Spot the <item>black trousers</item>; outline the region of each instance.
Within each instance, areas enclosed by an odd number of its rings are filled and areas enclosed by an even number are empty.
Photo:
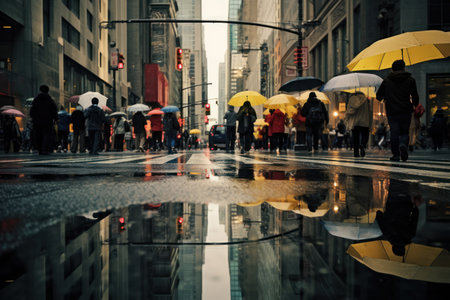
[[[354,152],[354,156],[359,156],[360,154],[360,150],[361,148],[366,149],[367,147],[368,140],[369,136],[369,127],[355,126],[352,130],[353,138]]]
[[[226,151],[230,151],[228,150],[234,151],[235,146],[236,134],[236,126],[227,126],[226,129]]]

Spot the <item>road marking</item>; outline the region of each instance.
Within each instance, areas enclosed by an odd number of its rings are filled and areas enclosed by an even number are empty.
[[[194,153],[194,155],[193,153],[189,159],[186,164],[201,164],[212,165],[212,163],[204,154],[200,154]]]
[[[140,164],[163,164],[167,162],[177,158],[183,155],[184,154],[171,154],[169,155],[160,157],[153,159],[148,160],[143,162],[138,163]]]
[[[246,164],[271,164],[271,162],[268,162],[251,158],[250,157],[246,157],[233,154],[220,154],[218,155],[213,156],[216,157],[221,157],[234,160]]]
[[[161,156],[160,154],[155,154],[153,155],[147,155],[143,156],[139,155],[134,155],[130,157],[115,159],[110,159],[102,161],[97,161],[94,163],[99,164],[114,164],[126,162],[141,160]]]

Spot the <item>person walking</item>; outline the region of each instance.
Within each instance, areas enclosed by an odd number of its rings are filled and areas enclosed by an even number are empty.
[[[273,152],[276,148],[276,144],[274,140],[274,137],[272,132],[272,128],[271,121],[273,117],[274,109],[270,109],[269,112],[270,113],[265,116],[265,122],[269,124],[267,128],[267,133],[269,148],[270,152]]]
[[[256,120],[256,113],[249,101],[245,101],[243,105],[239,110],[237,114],[237,120],[239,121],[238,128],[239,135],[241,148],[241,155],[250,150],[253,138],[254,125],[253,125]]]
[[[122,116],[118,116],[114,124],[114,150],[120,152],[124,151],[123,150],[124,144],[124,138],[126,130],[125,129],[125,118]]]
[[[337,125],[337,130],[336,135],[337,139],[337,143],[336,145],[338,149],[342,149],[343,144],[347,128],[345,124],[343,119],[341,119]],[[348,147],[348,143],[346,143],[347,148]]]
[[[162,141],[162,134],[163,128],[162,119],[161,115],[153,115],[150,117],[151,127],[151,132],[153,144],[153,151],[158,151],[162,150],[163,146]]]
[[[376,130],[377,141],[377,145],[380,150],[383,149],[386,141],[387,130],[383,121],[378,126]]]
[[[82,106],[78,105],[74,111],[72,112],[71,116],[73,127],[73,136],[71,148],[71,152],[75,154],[78,150],[79,152],[80,153],[85,153],[85,142],[86,120],[84,115]]]
[[[110,116],[107,114],[104,116],[106,117],[105,120],[103,134],[103,140],[102,148],[103,148],[105,152],[109,152],[111,147],[111,127],[112,125]]]
[[[57,153],[62,151],[67,152],[68,144],[68,139],[70,123],[72,123],[71,116],[65,109],[62,105],[59,112],[58,113],[58,147]]]
[[[224,116],[224,120],[226,120],[226,151],[227,153],[231,151],[231,153],[234,153],[235,144],[236,136],[236,128],[237,114],[234,110],[234,106],[229,105],[228,107],[228,111],[226,112]]]
[[[180,128],[178,121],[174,113],[166,113],[163,119],[163,123],[164,137],[166,141],[168,149],[168,154],[173,154],[178,152],[174,149],[177,133]]]
[[[87,128],[89,133],[90,147],[90,154],[97,155],[100,147],[101,132],[103,128],[103,125],[105,121],[105,114],[103,110],[98,106],[99,100],[95,96],[91,101],[92,105],[87,108],[84,114],[87,121]]]
[[[138,111],[133,115],[132,120],[132,124],[134,128],[135,139],[136,143],[136,151],[139,152],[144,152],[144,145],[146,138],[146,127],[147,121],[145,117],[141,111]]]
[[[413,152],[415,148],[418,143],[418,137],[420,133],[421,123],[420,119],[424,113],[425,111],[424,107],[419,103],[415,108],[414,112],[412,113],[411,122],[409,130],[409,152]]]
[[[354,157],[364,157],[366,153],[367,145],[369,138],[369,129],[372,125],[372,104],[368,98],[364,94],[360,92],[356,92],[351,95],[348,102],[347,109],[345,116],[345,120],[347,124],[347,128],[352,131],[353,143]]]
[[[315,151],[318,151],[318,144],[324,124],[327,125],[329,121],[328,113],[326,109],[324,104],[317,98],[315,93],[311,92],[308,98],[301,111],[302,116],[306,117],[306,132],[307,148],[308,152],[312,152],[313,147]]]
[[[444,110],[442,108],[438,108],[435,113],[431,121],[429,131],[431,138],[432,138],[433,146],[434,151],[440,150],[442,148],[444,140],[444,137],[447,136],[447,119],[444,114]]]
[[[411,119],[411,114],[419,103],[419,98],[415,80],[410,73],[405,71],[405,62],[402,60],[395,60],[392,65],[392,72],[384,79],[377,92],[376,97],[379,101],[385,100],[386,111],[391,135],[390,139],[391,145],[391,151],[393,155],[390,159],[392,161],[407,161],[408,157],[409,130]]]
[[[49,87],[45,85],[40,85],[40,94],[34,98],[30,111],[30,116],[33,122],[33,128],[35,132],[36,146],[40,155],[46,155],[50,154],[51,141],[53,128],[54,124],[57,119],[57,107],[55,103],[48,93],[49,91]]]
[[[274,142],[274,150],[278,149],[281,153],[284,149],[285,151],[284,144],[284,137],[286,116],[280,109],[276,109],[273,113],[269,123],[272,127],[272,134]]]
[[[22,141],[22,134],[21,134],[19,126],[14,116],[9,115],[5,115],[7,116],[4,116],[3,125],[4,136],[5,146],[5,153],[9,153],[10,148],[12,143],[12,148],[15,153],[19,152]]]
[[[301,115],[302,105],[301,107],[300,103],[297,109],[297,113],[293,115],[293,124],[296,130],[296,144],[301,145],[305,145],[306,141],[306,127],[305,122],[306,124],[306,119],[305,117]]]

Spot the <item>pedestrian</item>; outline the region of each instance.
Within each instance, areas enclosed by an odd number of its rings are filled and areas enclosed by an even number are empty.
[[[419,98],[415,80],[410,73],[405,71],[405,62],[402,60],[395,60],[392,65],[392,72],[384,79],[377,92],[377,100],[385,100],[386,111],[391,134],[391,151],[393,155],[390,159],[392,161],[407,161],[408,157],[409,130],[411,119],[411,114],[419,103]]]
[[[241,154],[243,154],[251,149],[253,138],[254,125],[253,125],[256,120],[256,113],[249,101],[245,101],[243,105],[239,110],[237,114],[237,120],[239,121],[238,128],[239,135],[241,148]]]
[[[447,119],[444,114],[444,110],[442,108],[438,108],[435,113],[431,121],[429,131],[430,135],[432,139],[433,147],[434,151],[440,150],[442,148],[445,136],[447,136]]]
[[[265,122],[269,124],[267,130],[267,134],[270,152],[273,152],[276,148],[276,143],[275,143],[272,131],[271,119],[273,118],[274,109],[270,109],[269,112],[270,113],[265,116]]]
[[[83,108],[81,105],[77,105],[76,109],[72,112],[71,116],[73,127],[73,136],[71,148],[71,153],[77,153],[78,150],[80,154],[86,152],[85,143],[86,119],[84,115]]]
[[[134,128],[135,139],[136,143],[136,151],[139,152],[144,152],[144,145],[146,138],[146,127],[147,121],[145,117],[141,111],[138,111],[133,115],[132,120],[132,124]]]
[[[61,152],[62,151],[67,152],[68,144],[68,139],[70,123],[72,123],[71,116],[65,109],[64,106],[60,106],[60,110],[58,113],[58,148],[57,152]]]
[[[347,110],[345,116],[345,120],[347,124],[347,128],[352,131],[353,143],[354,157],[364,157],[366,153],[367,145],[369,138],[369,129],[372,125],[372,104],[368,98],[361,92],[356,92],[351,95],[348,102],[347,106]]]
[[[105,116],[105,120],[103,134],[103,140],[102,150],[103,148],[105,152],[109,152],[111,147],[111,125],[112,127],[111,119],[108,113]]]
[[[26,126],[22,133],[22,142],[23,140],[22,147],[23,151],[30,152],[32,152],[33,144],[33,137],[32,139],[33,133],[32,123],[31,119],[28,119]]]
[[[277,147],[280,154],[284,149],[284,137],[286,116],[280,109],[276,109],[273,113],[269,123],[272,127],[272,134],[274,142],[274,150],[276,151]]]
[[[302,106],[300,104],[297,109],[297,113],[293,115],[293,124],[296,130],[296,144],[301,145],[305,145],[306,143],[306,119],[305,117],[301,115]]]
[[[308,98],[301,111],[302,116],[306,117],[306,130],[307,148],[308,152],[312,152],[313,147],[318,152],[318,144],[324,124],[327,125],[329,121],[328,113],[326,109],[324,104],[317,98],[315,92],[311,92]]]
[[[150,118],[151,133],[153,142],[153,151],[158,151],[162,150],[163,146],[162,141],[162,130],[163,132],[162,116],[160,115],[152,115]]]
[[[226,151],[227,153],[231,151],[231,153],[234,153],[235,144],[236,136],[236,126],[237,114],[234,110],[234,106],[229,105],[228,107],[228,111],[225,113],[224,118],[224,123],[226,119]]]
[[[164,140],[165,138],[168,149],[168,154],[172,154],[177,153],[176,149],[174,148],[177,135],[178,130],[179,131],[180,127],[177,119],[175,114],[173,113],[165,113],[163,120]]]
[[[336,145],[338,149],[342,149],[343,144],[347,128],[345,124],[343,119],[341,119],[337,125],[337,134],[336,132],[337,143]],[[346,144],[348,148],[348,143],[346,143]]]
[[[126,119],[122,116],[118,116],[114,124],[114,150],[120,152],[122,152],[124,147],[124,138],[126,130],[125,129],[125,123]]]
[[[385,125],[384,122],[381,122],[378,126],[376,130],[377,141],[377,145],[380,150],[383,149],[386,142],[386,140],[387,130]]]
[[[409,150],[411,153],[414,149],[418,140],[418,136],[420,133],[421,123],[420,119],[424,113],[425,111],[424,107],[419,103],[415,108],[413,114],[412,112],[411,122],[409,130]]]
[[[39,95],[34,98],[30,111],[30,116],[33,122],[33,128],[35,132],[36,141],[36,145],[38,149],[39,155],[47,155],[50,153],[49,149],[51,146],[51,142],[53,127],[57,119],[57,107],[55,103],[48,93],[49,91],[49,87],[45,85],[41,85]]]
[[[100,150],[100,144],[101,134],[105,120],[105,112],[98,106],[99,100],[95,96],[91,101],[92,105],[87,108],[84,114],[87,121],[87,128],[89,132],[90,146],[90,150],[89,154],[98,155],[98,151]]]
[[[5,115],[7,116],[4,116],[3,125],[5,145],[5,153],[9,153],[12,143],[12,148],[15,153],[19,152],[22,141],[22,134],[21,134],[19,126],[14,116],[9,115]]]

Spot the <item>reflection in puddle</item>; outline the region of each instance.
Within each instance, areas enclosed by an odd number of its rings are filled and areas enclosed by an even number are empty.
[[[362,243],[375,243],[383,246],[386,251],[401,242],[406,255],[397,255],[398,264],[409,263],[407,252],[417,245],[446,249],[450,248],[449,203],[439,194],[434,194],[433,190],[420,191],[415,184],[360,176],[335,175],[322,173],[320,181],[324,181],[323,185],[310,185],[300,194],[289,194],[284,197],[268,197],[238,204],[207,204],[207,199],[199,203],[176,202],[168,203],[156,198],[152,204],[140,204],[65,218],[29,238],[19,247],[6,249],[3,244],[0,256],[0,299],[10,299],[39,297],[43,299],[99,299],[112,297],[124,299],[180,298],[197,299],[202,297],[260,299],[346,299],[383,298],[399,285],[408,290],[408,295],[398,295],[399,300],[413,294],[419,299],[431,298],[449,289],[448,264],[437,278],[447,284],[435,285],[436,279],[430,277],[412,281],[405,280],[402,274],[367,267],[359,248]],[[307,184],[308,171],[289,172],[279,171],[266,174],[250,169],[234,176],[257,180],[262,177],[266,180],[291,180],[298,184]],[[9,218],[0,222],[0,235],[6,244],[5,235],[21,224],[20,218]],[[201,172],[189,176],[205,176]],[[418,252],[421,258],[429,256]]]

